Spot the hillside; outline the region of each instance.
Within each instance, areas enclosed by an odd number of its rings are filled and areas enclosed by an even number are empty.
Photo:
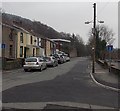
[[[60,38],[69,39],[71,38],[67,36],[67,34],[62,33],[58,32],[51,27],[44,24],[39,21],[32,21],[28,19],[20,17],[20,16],[13,15],[11,14],[3,13],[2,16],[2,22],[7,24],[12,25],[14,24],[21,27],[30,32],[34,34],[34,35],[46,37],[51,39]]]

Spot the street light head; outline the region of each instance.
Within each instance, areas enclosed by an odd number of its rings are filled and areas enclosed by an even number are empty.
[[[97,21],[100,23],[104,23],[104,21]]]
[[[86,22],[85,23],[85,24],[89,24],[91,22],[88,21]]]

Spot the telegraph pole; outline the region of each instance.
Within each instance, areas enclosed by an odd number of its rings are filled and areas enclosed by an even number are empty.
[[[94,12],[94,18],[92,32],[93,36],[93,40],[92,51],[92,73],[95,73],[95,67],[96,53],[96,3],[93,4]],[[85,24],[88,24],[92,22],[93,21],[89,21],[85,22]],[[104,21],[97,21],[100,23],[104,23]]]
[[[95,54],[96,50],[95,52],[96,48],[96,3],[93,4],[94,12],[94,17],[93,30],[94,41],[93,46],[93,60],[92,73],[95,73]]]

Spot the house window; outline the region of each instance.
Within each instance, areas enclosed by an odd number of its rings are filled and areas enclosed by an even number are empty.
[[[20,46],[20,57],[23,57],[23,46]]]
[[[23,43],[23,33],[21,31],[20,38],[20,42]]]
[[[13,40],[13,29],[11,29],[10,32],[9,36],[10,40]]]
[[[30,40],[32,45],[33,43],[33,39],[31,35]]]
[[[33,47],[33,58],[35,55],[35,49]]]
[[[10,40],[14,40],[13,39],[12,31],[9,35]]]
[[[39,38],[37,38],[37,46],[39,46]]]
[[[54,45],[51,41],[50,44],[50,48],[53,49]]]
[[[45,39],[41,39],[41,48],[45,48],[46,46],[46,40]]]
[[[12,57],[13,45],[10,45],[9,53],[10,57]]]

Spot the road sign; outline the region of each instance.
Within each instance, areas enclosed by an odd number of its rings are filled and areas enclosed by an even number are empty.
[[[5,44],[0,44],[0,48],[4,49],[5,48]]]
[[[113,45],[108,45],[107,47],[107,51],[111,52],[113,49]]]
[[[0,44],[0,48],[4,49],[5,48],[5,44]]]

